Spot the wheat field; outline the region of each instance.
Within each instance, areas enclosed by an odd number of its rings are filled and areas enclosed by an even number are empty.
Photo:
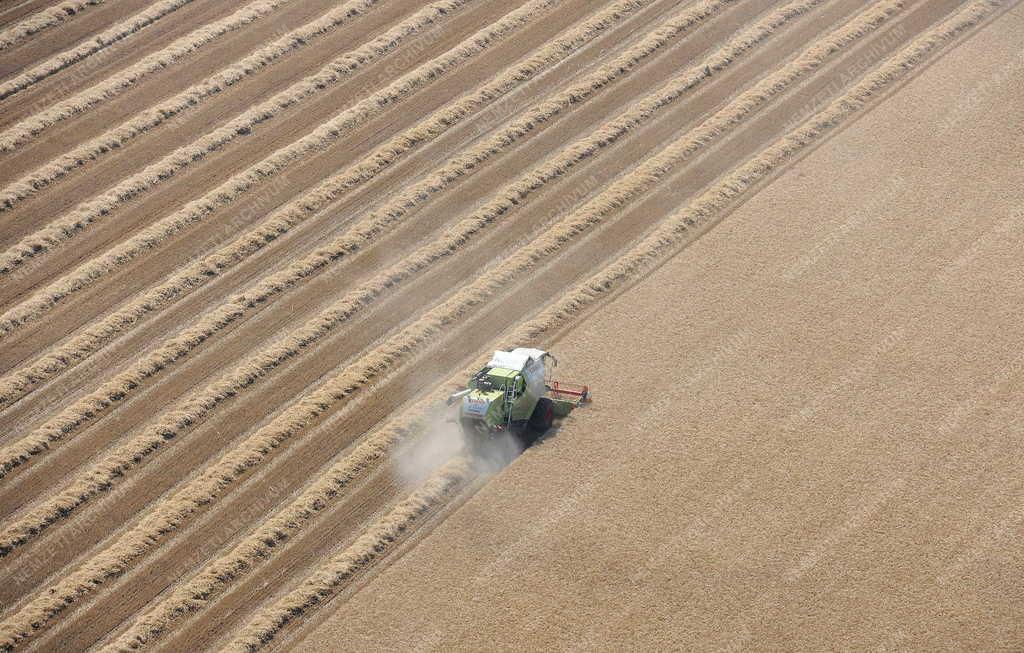
[[[676,446],[738,438],[714,405],[694,416],[685,407],[699,397],[760,396],[727,372],[729,361],[764,364],[755,319],[778,285],[762,281],[725,341],[704,332],[748,277],[736,272],[783,240],[782,281],[826,283],[863,223],[879,221],[912,262],[933,252],[880,217],[920,186],[909,163],[894,161],[887,186],[840,191],[880,167],[866,152],[797,172],[841,141],[869,145],[891,137],[885,125],[865,127],[983,35],[1011,50],[1024,34],[1017,2],[989,0],[523,0],[255,0],[236,4],[204,0],[23,0],[0,7],[0,612],[3,650],[153,650],[586,648],[860,649],[873,643],[850,635],[826,643],[810,623],[782,637],[753,617],[733,623],[735,578],[677,572],[679,583],[711,583],[714,601],[680,589],[663,563],[625,564],[680,557],[687,570],[742,548],[744,539],[724,537],[695,553],[654,523],[633,512],[648,549],[604,557],[618,546],[592,525],[635,501],[657,516],[667,487],[705,511],[686,523],[718,523],[759,484],[796,496],[806,489],[800,474],[720,484],[710,460],[697,456],[683,479],[661,478],[651,457],[685,458]],[[594,386],[596,401],[567,418],[540,445],[496,465],[483,465],[456,445],[434,456],[453,427],[444,421],[443,399],[499,346],[547,347],[563,357],[565,372]],[[832,369],[789,396],[796,418],[749,432],[741,450],[773,449],[757,436],[780,432],[813,441],[834,394],[844,395],[903,367],[860,364],[839,340],[818,357]],[[962,91],[928,95],[938,144],[974,128],[986,94],[1007,93],[1024,69],[1011,53],[1008,63],[957,68]],[[836,214],[860,200],[868,206],[825,236],[786,224],[809,209],[788,205],[794,178],[813,196],[837,197]],[[982,648],[1023,646],[1020,606],[979,602]],[[850,312],[904,288],[893,271],[885,288],[848,280],[835,295]],[[999,186],[1011,196],[975,210],[979,221],[1005,217],[1004,240],[1024,215],[1012,175]],[[637,614],[652,594],[707,618],[679,629]],[[821,515],[786,514],[792,530],[778,550],[800,554]],[[933,629],[892,628],[891,649],[944,647]],[[569,568],[596,599],[575,604],[542,581]],[[1010,161],[1020,162],[1020,93],[1003,104]],[[542,587],[532,615],[513,610],[502,629],[499,590],[507,582],[520,601]],[[991,170],[964,165],[964,190],[1020,167],[994,155]],[[880,356],[927,337],[906,335],[910,327],[881,334],[870,350]],[[541,527],[518,534],[490,528],[505,515],[515,524],[534,508]],[[832,536],[843,540],[891,500],[887,493]],[[822,564],[816,548],[788,571],[797,585]],[[548,535],[585,514],[575,539],[546,547]],[[691,376],[689,382],[660,365],[667,350]],[[711,638],[707,621],[732,624],[733,638]],[[888,424],[897,432],[916,423],[908,407]],[[1020,589],[1020,557],[1002,569]],[[532,536],[537,554],[529,564],[518,551]],[[762,578],[757,596],[784,590]],[[902,372],[911,377],[932,374],[923,363]],[[568,488],[559,464],[581,477]],[[835,489],[834,505],[860,495]],[[818,208],[815,229],[836,217]],[[800,354],[795,338],[774,350]],[[465,603],[483,585],[485,603]],[[964,236],[986,230],[967,220]],[[577,567],[563,556],[579,546]]]

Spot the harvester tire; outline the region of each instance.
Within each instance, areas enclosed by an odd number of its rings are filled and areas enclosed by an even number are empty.
[[[550,399],[546,398],[539,399],[529,420],[529,425],[530,429],[539,434],[544,432],[550,428],[553,422],[554,414],[554,404]]]

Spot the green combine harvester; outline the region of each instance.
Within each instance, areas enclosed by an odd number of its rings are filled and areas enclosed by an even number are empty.
[[[495,351],[490,361],[470,379],[466,388],[451,395],[448,399],[448,406],[459,402],[457,420],[466,434],[477,440],[485,440],[494,434],[509,432],[524,439],[531,440],[544,433],[552,424],[554,418],[567,415],[575,408],[589,400],[589,388],[585,386],[549,380],[550,371],[557,365],[557,360],[550,354],[539,349],[517,348],[510,351]]]

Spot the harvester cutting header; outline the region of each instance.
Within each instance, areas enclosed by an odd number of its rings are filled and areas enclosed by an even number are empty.
[[[490,361],[469,380],[466,388],[451,395],[448,399],[449,405],[459,402],[457,419],[466,435],[482,437],[506,431],[521,433],[530,431],[540,435],[550,427],[554,418],[567,415],[575,408],[589,400],[589,390],[587,386],[554,381],[549,378],[550,373],[557,364],[557,360],[548,352],[530,348],[517,348],[510,351],[495,351]]]

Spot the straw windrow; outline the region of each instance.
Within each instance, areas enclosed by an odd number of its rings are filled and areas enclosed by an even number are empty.
[[[91,7],[102,4],[105,0],[65,0],[65,1],[32,14],[15,24],[0,31],[0,51],[7,49],[44,30],[63,23]],[[6,96],[0,95],[0,99]]]
[[[385,555],[394,544],[406,533],[413,530],[424,517],[434,512],[462,488],[474,475],[472,467],[464,459],[457,459],[448,463],[432,475],[424,484],[375,523],[351,545],[329,559],[325,565],[301,585],[284,596],[274,607],[287,605],[287,609],[268,610],[260,611],[247,625],[247,630],[257,634],[260,644],[268,642],[285,625],[335,594],[336,588]],[[244,640],[233,642],[229,649],[248,650],[251,646]]]
[[[506,38],[537,18],[560,0],[531,0],[527,4],[511,12],[495,23],[481,30],[447,52],[423,64],[369,97],[344,110],[297,141],[280,149],[227,180],[218,187],[128,239],[104,254],[92,259],[44,288],[0,317],[0,336],[29,320],[36,318],[69,294],[81,289],[160,244],[187,227],[203,220],[218,209],[233,202],[250,190],[305,156],[324,149],[353,129],[379,114],[381,109],[395,105]],[[77,230],[78,224],[98,219],[109,212],[111,207],[121,202],[120,195],[127,191],[121,185],[148,184],[150,178],[161,174],[161,163],[156,163],[100,198],[90,203],[67,228]]]
[[[307,46],[373,8],[381,0],[351,0],[320,17],[290,32],[174,96],[136,114],[117,126],[53,159],[8,185],[0,193],[0,211],[9,210],[18,202],[37,193],[73,171],[125,146],[136,137],[152,130],[186,111],[193,109],[209,98],[223,92],[231,86]],[[268,120],[282,110],[311,95],[328,89],[348,74],[394,49],[407,37],[431,23],[406,20],[366,45],[335,59],[315,74],[307,77],[213,132],[218,138],[209,135],[189,145],[194,148],[191,155],[168,159],[169,166],[186,166],[204,157],[204,152],[216,151],[249,128]],[[47,248],[45,232],[31,235],[0,258],[0,271],[18,263],[14,253],[36,243]],[[455,7],[471,0],[460,2],[436,3],[421,10],[414,18],[433,13],[430,8]],[[169,167],[165,177],[178,168]]]
[[[255,0],[232,14],[218,21],[199,28],[162,49],[145,57],[135,64],[64,100],[17,123],[0,134],[0,152],[10,151],[24,144],[54,124],[85,112],[114,97],[138,83],[145,77],[171,66],[225,34],[239,29],[271,13],[291,0]],[[0,88],[6,97],[80,60],[92,45],[86,44],[67,53],[62,53],[15,78]],[[115,27],[92,42],[97,45],[113,39],[117,41],[117,35],[128,30],[121,38],[137,31],[157,18],[176,9],[185,0],[166,0],[143,12],[139,20],[131,22],[128,27]]]
[[[350,454],[322,474],[294,500],[248,535],[225,555],[205,565],[199,573],[174,591],[154,609],[134,621],[131,627],[103,650],[110,652],[140,650],[151,644],[183,619],[203,609],[224,587],[279,551],[281,546],[298,531],[342,497],[345,490],[356,480],[382,460],[397,442],[415,432],[421,426],[417,420],[399,420],[403,426],[391,425],[371,442],[359,446]],[[391,512],[406,513],[407,500],[396,505]]]
[[[378,147],[361,160],[273,213],[269,218],[223,247],[176,272],[157,286],[131,299],[98,321],[23,367],[12,371],[0,378],[0,407],[11,404],[36,386],[82,361],[134,326],[146,315],[160,309],[225,272],[315,215],[342,194],[366,182],[416,148],[430,141],[570,55],[631,13],[648,4],[652,0],[624,0],[614,4],[505,70],[477,89],[434,112],[418,124]],[[244,308],[254,308],[315,274],[315,270],[336,260],[319,257],[311,266],[293,265],[291,281],[274,283],[264,291],[249,292]],[[221,322],[210,322],[206,334],[226,325]]]
[[[194,0],[163,0],[133,15],[85,42],[55,55],[6,82],[0,84],[0,101],[24,90],[48,77],[64,70],[103,50],[136,34],[160,19],[176,11]],[[0,136],[0,152],[9,150]],[[78,4],[98,4],[104,0],[97,0]]]

